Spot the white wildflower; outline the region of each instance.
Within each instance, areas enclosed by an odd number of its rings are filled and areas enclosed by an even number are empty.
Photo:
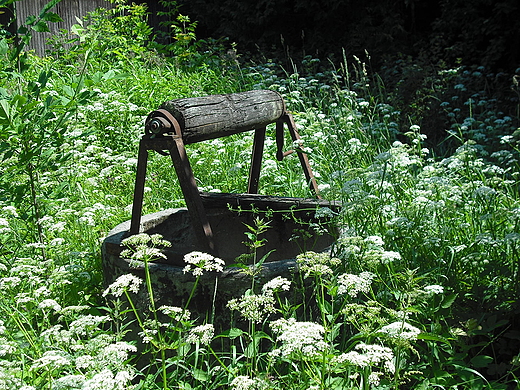
[[[380,382],[380,376],[382,376],[384,374],[380,372],[372,372],[369,374],[368,381],[370,384],[370,385],[375,387],[379,386]]]
[[[225,265],[224,261],[209,254],[197,251],[194,251],[189,253],[184,256],[184,261],[188,264],[184,267],[183,272],[186,273],[191,272],[195,276],[199,276],[203,274],[203,271],[211,271],[222,272]]]
[[[61,390],[80,389],[85,381],[85,375],[66,375],[68,376],[61,377],[57,379],[52,382],[52,390]]]
[[[318,219],[328,219],[332,218],[337,214],[328,207],[319,207],[315,212],[315,213],[314,217]]]
[[[276,292],[283,291],[287,291],[290,289],[291,283],[289,280],[280,276],[277,276],[277,277],[268,282],[263,285],[262,289],[262,293],[265,295],[271,295]]]
[[[381,261],[384,265],[385,264],[391,263],[398,260],[401,260],[401,256],[400,253],[393,251],[383,251],[381,254]]]
[[[130,352],[137,352],[137,348],[133,345],[120,341],[107,346],[103,349],[98,357],[106,364],[118,365],[127,360]]]
[[[392,368],[394,364],[392,364],[394,357],[392,350],[390,348],[379,345],[372,344],[358,343],[355,348],[361,352],[352,351],[336,356],[331,361],[336,364],[348,364],[357,366],[362,368],[370,366],[376,366],[382,364],[385,369],[389,372],[393,372]]]
[[[60,305],[53,299],[46,299],[39,303],[38,308],[41,309],[45,309],[49,308],[55,310],[53,311],[59,312],[61,309],[61,305]]]
[[[98,329],[99,325],[109,320],[109,316],[96,316],[88,314],[90,315],[85,315],[71,322],[69,326],[70,331],[76,334],[81,336],[85,336],[89,334],[94,330]]]
[[[105,298],[108,294],[112,294],[115,297],[120,297],[124,292],[129,291],[136,293],[138,292],[140,284],[142,283],[142,280],[136,276],[131,274],[125,274],[118,277],[115,282],[114,282],[102,293]]]
[[[372,236],[368,236],[365,240],[369,247],[374,247],[380,248],[384,246],[384,242],[382,238],[379,236],[376,235]]]
[[[430,295],[435,295],[444,293],[444,289],[443,286],[437,285],[430,285],[425,287],[424,286],[424,291]]]
[[[9,212],[11,216],[15,217],[15,218],[19,216],[15,207],[13,206],[5,206],[4,205],[3,210]]]
[[[274,296],[262,294],[260,295],[251,294],[249,290],[241,297],[239,299],[235,298],[231,300],[227,303],[227,307],[232,310],[239,311],[245,319],[258,323],[262,322],[267,315],[276,311],[274,306],[275,304]]]
[[[9,341],[2,337],[0,339],[0,357],[3,357],[10,354],[15,353],[17,349],[17,345],[15,342]]]
[[[144,329],[144,330],[138,333],[138,334],[141,338],[143,343],[147,344],[153,341],[154,340],[154,336],[158,333],[158,330],[154,329]]]
[[[188,336],[186,340],[188,343],[195,344],[199,343],[205,345],[209,345],[213,339],[214,333],[214,326],[211,324],[207,324],[203,325],[197,326],[191,329]]]
[[[0,233],[6,233],[10,231],[9,224],[8,220],[4,218],[0,218]]]
[[[347,273],[343,274],[338,277],[338,294],[347,294],[352,297],[356,297],[359,292],[368,293],[373,279],[376,276],[372,273],[368,272],[363,272],[359,275],[349,274]]]
[[[122,372],[115,375],[108,369],[106,369],[101,372],[95,375],[90,379],[84,382],[82,390],[123,390],[128,388],[129,382],[132,375],[126,371],[122,371]]]
[[[231,386],[233,390],[254,390],[255,388],[255,380],[250,378],[249,376],[236,376],[231,383]]]
[[[294,356],[298,358],[315,358],[320,356],[328,348],[328,344],[324,340],[324,336],[325,330],[323,326],[312,322],[298,322],[293,317],[287,320],[283,318],[272,322],[271,321],[270,326],[274,333],[278,334],[277,338],[277,342],[281,343],[281,346],[270,353],[274,356],[280,355],[284,357]]]
[[[34,370],[37,370],[41,368],[55,369],[70,365],[71,361],[70,356],[66,353],[62,351],[57,351],[51,350],[53,351],[46,351],[40,358],[36,359],[34,363],[31,368]]]
[[[93,357],[94,356],[88,355],[80,355],[82,356],[78,356],[75,360],[75,365],[78,370],[89,370],[94,367],[97,366],[98,360]]]
[[[379,332],[384,334],[391,338],[399,339],[404,340],[416,340],[418,335],[422,332],[417,328],[406,322],[402,321],[398,321],[393,323],[392,323],[385,326],[380,329]]]
[[[176,321],[188,321],[191,315],[191,314],[187,309],[183,309],[179,307],[169,306],[164,305],[158,308],[158,310],[162,312],[164,314],[170,317]]]
[[[333,268],[337,267],[341,263],[340,259],[335,257],[331,257],[329,253],[318,253],[310,251],[300,254],[296,258],[300,271],[304,272],[304,279],[312,275],[316,276],[333,274]]]

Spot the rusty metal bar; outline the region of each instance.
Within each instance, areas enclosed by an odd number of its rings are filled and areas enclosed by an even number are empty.
[[[170,135],[173,142],[169,150],[172,161],[178,177],[180,186],[183,193],[196,236],[203,250],[212,254],[217,254],[212,230],[206,214],[192,170],[186,152],[181,135]]]
[[[305,153],[297,152],[298,156],[307,181],[311,190],[313,191],[318,199],[322,199],[321,198],[316,180],[312,171],[308,157]],[[291,137],[293,141],[297,141],[301,139],[296,129],[296,125],[292,116],[290,113],[286,113],[281,119],[287,124]]]
[[[258,193],[259,181],[260,174],[264,147],[264,143],[266,131],[266,127],[262,127],[255,130],[251,163],[249,179],[247,193],[254,194]]]
[[[146,176],[146,172],[148,156],[148,151],[145,144],[145,140],[143,138],[140,142],[139,147],[137,169],[132,210],[131,224],[129,232],[130,235],[138,234],[140,230],[140,223],[142,211],[144,192],[144,187]]]

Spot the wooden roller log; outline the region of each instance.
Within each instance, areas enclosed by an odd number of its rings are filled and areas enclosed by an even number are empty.
[[[238,133],[263,127],[278,120],[285,112],[285,105],[283,99],[279,93],[268,90],[256,90],[247,92],[221,95],[213,95],[201,97],[177,99],[165,102],[160,108],[169,112],[180,124],[182,131],[184,144],[188,144]]]

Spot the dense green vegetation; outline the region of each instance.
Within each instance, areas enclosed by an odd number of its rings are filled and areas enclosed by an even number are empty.
[[[0,389],[511,389],[518,388],[519,367],[520,219],[519,179],[518,74],[502,97],[517,111],[506,112],[491,87],[498,76],[481,67],[425,67],[405,58],[373,74],[358,58],[346,56],[336,64],[307,56],[287,70],[273,60],[252,64],[219,42],[197,41],[192,23],[185,17],[175,18],[172,44],[165,46],[154,42],[144,6],[119,4],[114,11],[99,10],[64,34],[52,37],[48,56],[40,58],[22,50],[32,36],[59,17],[51,12],[52,2],[12,36],[3,31],[0,46]],[[130,217],[138,143],[146,115],[168,99],[268,88],[280,92],[294,116],[324,197],[344,203],[340,215],[335,215],[341,233],[331,253],[302,252],[297,259],[301,272],[291,280],[278,278],[251,290],[228,305],[248,325],[240,329],[230,320],[229,329],[217,335],[212,324],[190,315],[186,308],[156,307],[152,298],[149,313],[132,310],[136,291],[152,294],[151,281],[125,275],[109,286],[103,286],[100,243],[110,229]],[[244,192],[253,136],[242,134],[192,145],[188,151],[200,188],[207,191]],[[274,129],[269,128],[260,191],[265,194],[305,197],[310,196],[294,155],[279,163],[275,158]],[[169,161],[158,155],[151,155],[144,212],[182,206],[184,201]],[[138,235],[128,238],[126,256],[146,264],[161,256],[159,249],[170,244],[155,236]],[[185,259],[196,281],[202,271],[218,274],[222,264],[210,255],[193,253]],[[260,247],[267,220],[245,229],[250,249]],[[446,130],[426,134],[418,124],[425,120]],[[139,337],[128,337],[129,326],[139,327]],[[158,322],[160,313],[171,318],[169,323]],[[395,83],[383,83],[390,74]]]

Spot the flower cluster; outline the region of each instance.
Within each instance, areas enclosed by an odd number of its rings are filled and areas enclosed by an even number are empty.
[[[257,295],[253,294],[250,290],[241,297],[232,299],[227,303],[227,307],[232,310],[239,312],[243,318],[253,322],[260,323],[265,319],[268,314],[276,312],[275,305],[275,300],[272,294],[271,295],[261,294]]]
[[[178,307],[162,305],[158,310],[164,314],[170,317],[175,321],[187,321],[191,318],[191,314],[189,310]]]
[[[170,242],[163,239],[160,234],[149,235],[145,233],[139,233],[122,240],[121,244],[129,248],[124,250],[123,250],[119,256],[124,257],[134,261],[153,261],[159,259],[166,259],[166,255],[161,251],[160,247],[167,247],[172,246]]]
[[[298,360],[313,359],[322,356],[323,352],[329,348],[329,344],[324,341],[325,328],[319,324],[311,322],[298,322],[295,318],[285,319],[282,318],[271,322],[270,326],[272,330],[277,336],[276,341],[282,344],[270,352],[271,356],[281,356],[285,358],[294,358]]]
[[[390,324],[384,326],[377,332],[392,339],[409,341],[412,340],[416,340],[418,335],[422,332],[419,329],[404,321],[397,321]]]
[[[105,298],[108,294],[112,294],[115,297],[121,297],[125,293],[129,291],[135,293],[139,292],[139,288],[143,280],[132,274],[125,274],[120,276],[102,293]]]
[[[195,276],[201,276],[205,271],[209,271],[222,272],[225,265],[225,262],[221,259],[213,256],[209,254],[197,251],[194,251],[189,253],[184,256],[184,260],[187,264],[182,271],[185,273],[191,273]]]
[[[357,275],[346,273],[338,276],[338,294],[347,294],[352,297],[356,297],[360,292],[364,293],[368,293],[373,280],[375,276],[372,272],[362,272],[361,274]]]
[[[185,342],[192,344],[198,344],[209,345],[213,339],[214,333],[214,326],[211,324],[207,324],[203,325],[197,326],[191,329],[187,338]]]
[[[364,368],[370,366],[376,366],[382,363],[387,371],[392,373],[396,370],[393,364],[394,355],[391,349],[380,345],[360,343],[356,345],[355,349],[362,352],[352,351],[338,355],[333,358],[333,363],[338,364],[344,364],[346,363]]]
[[[276,292],[284,291],[288,291],[290,289],[291,283],[289,280],[280,276],[277,276],[277,277],[268,282],[263,285],[262,290],[262,294],[267,295],[272,295]]]
[[[306,252],[298,255],[296,259],[300,269],[304,273],[304,277],[307,278],[312,275],[313,276],[323,276],[332,274],[334,269],[341,264],[341,260],[339,258],[333,257],[328,253],[318,253],[311,251]]]

